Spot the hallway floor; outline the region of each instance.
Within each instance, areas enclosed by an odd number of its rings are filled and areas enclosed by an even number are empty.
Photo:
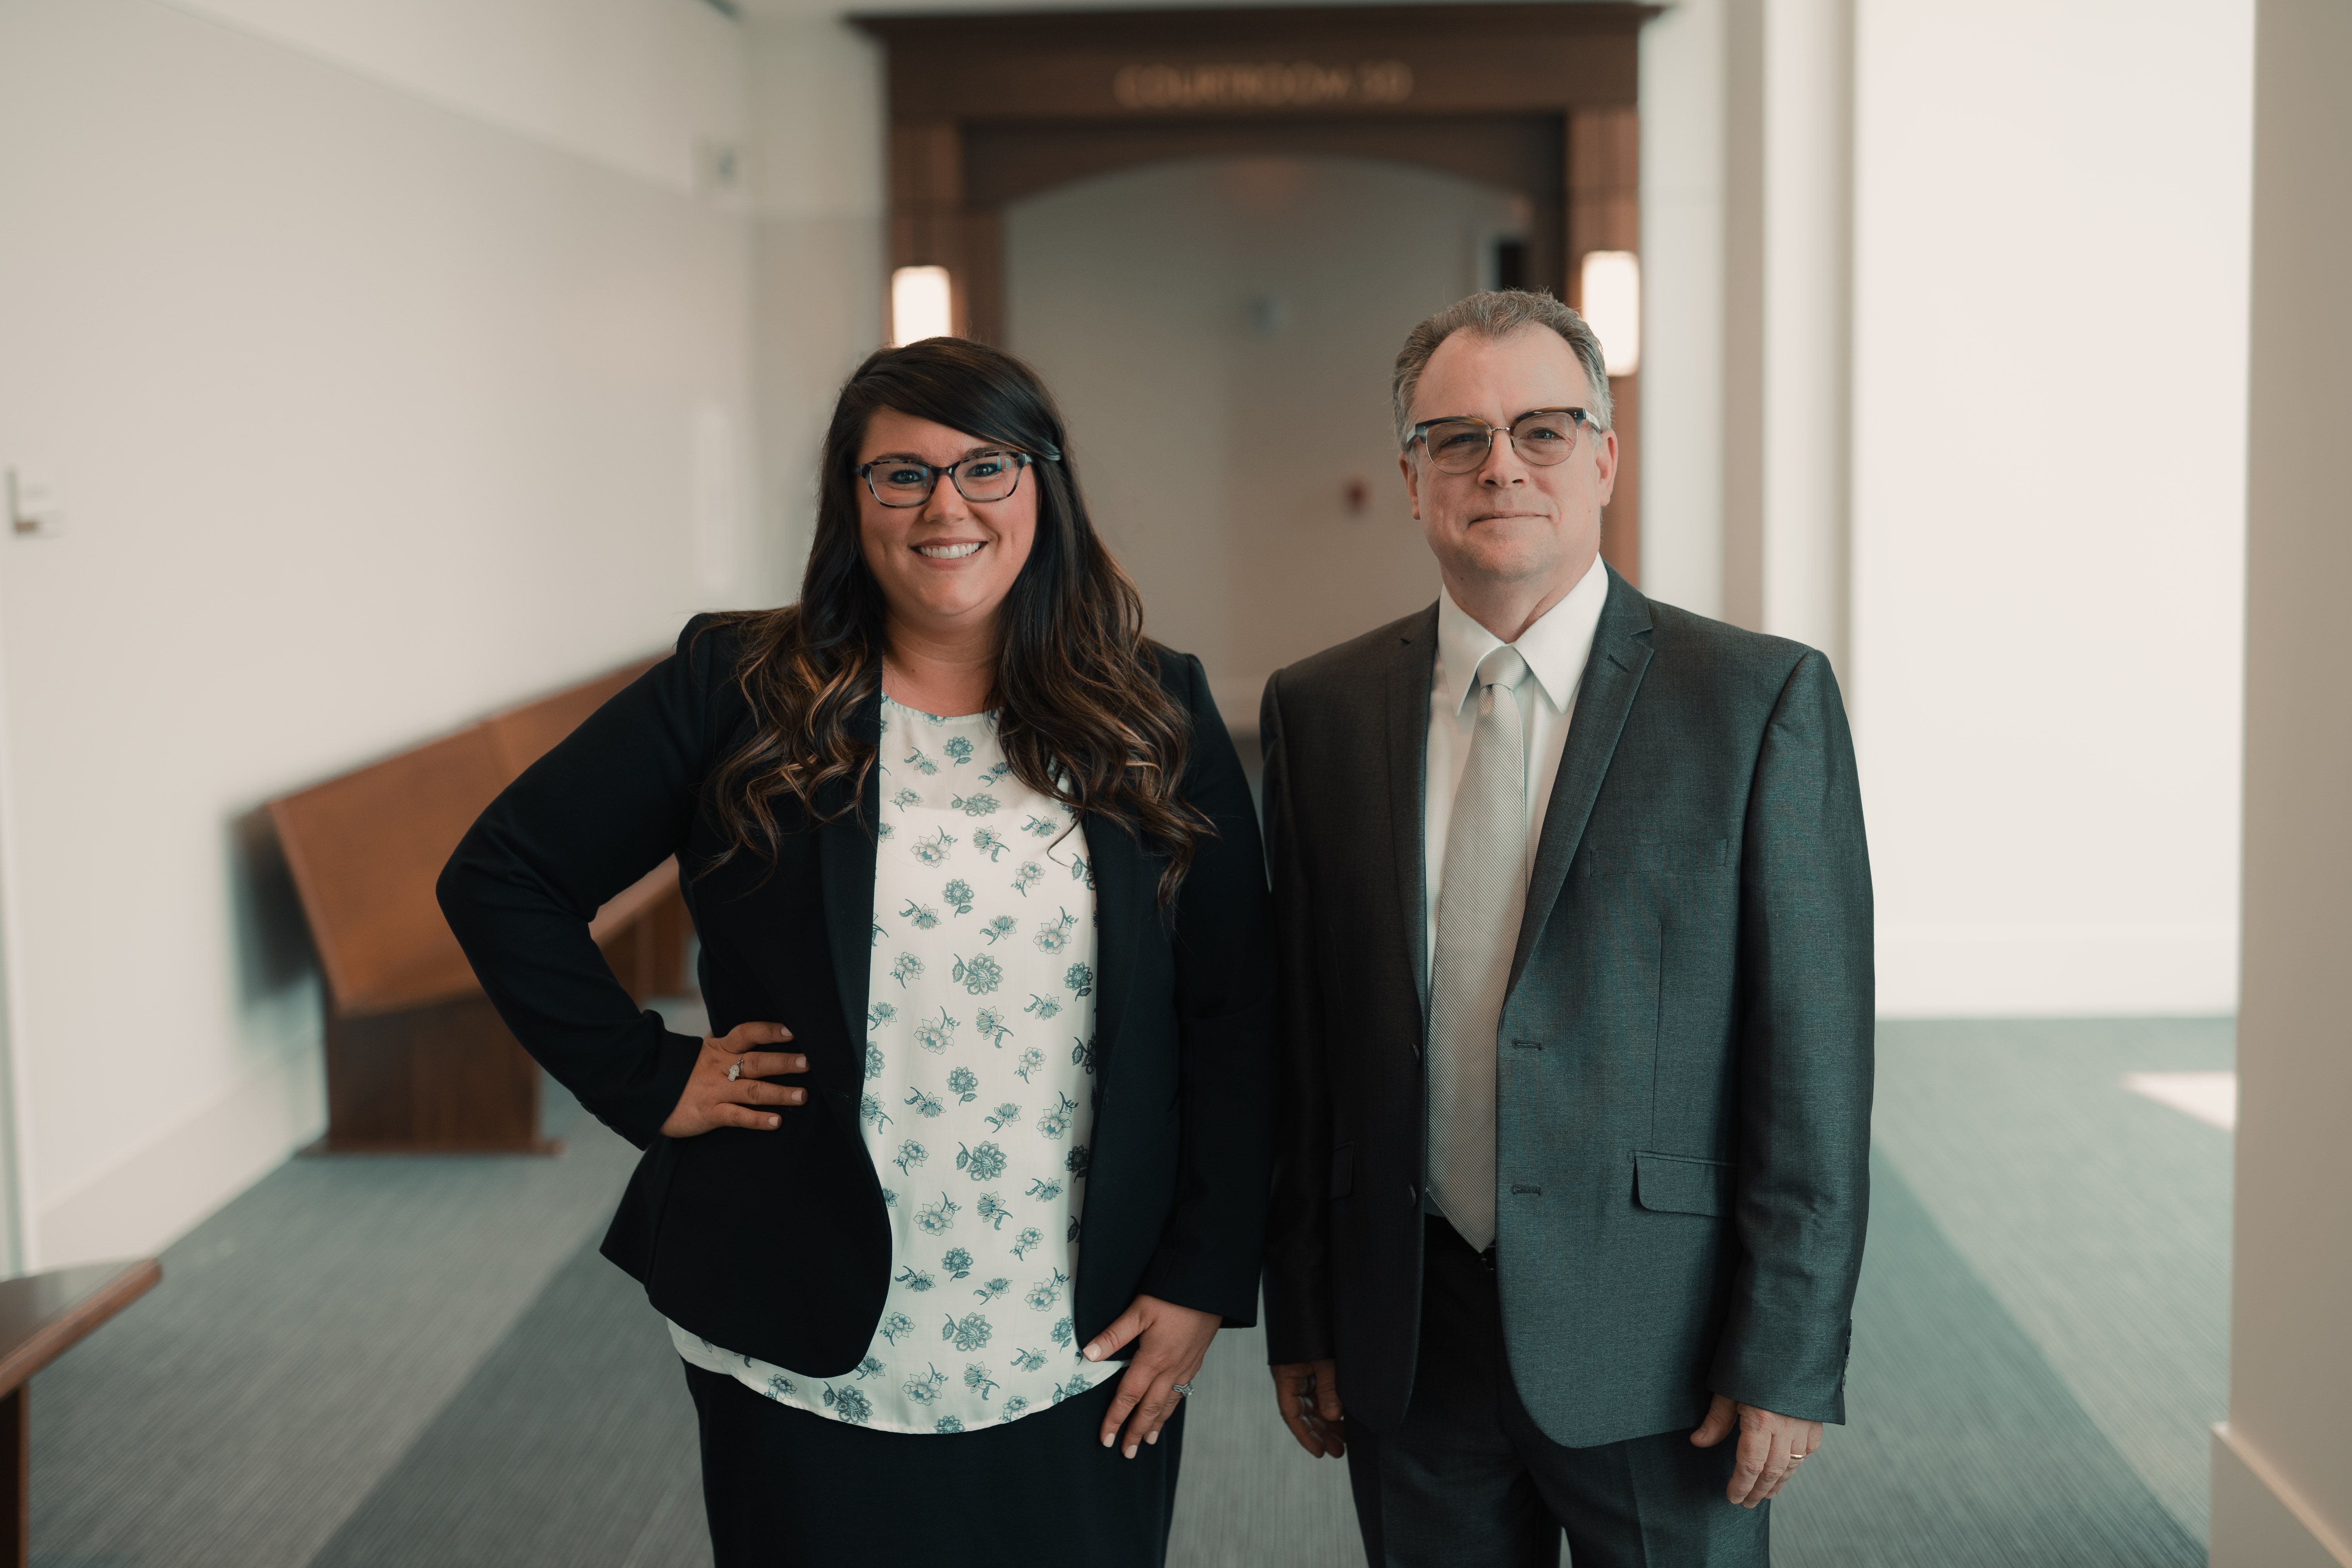
[[[41,1568],[354,1568],[362,1564],[665,1567],[705,1563],[691,1415],[674,1354],[637,1289],[594,1250],[634,1152],[553,1090],[550,1123],[570,1146],[561,1159],[291,1160],[167,1252],[164,1285],[33,1384],[35,1563]],[[2206,1429],[2225,1406],[2231,1134],[2123,1088],[2126,1072],[2226,1070],[2232,1056],[2226,1020],[1882,1025],[1874,1215],[1849,1382],[1852,1414],[1774,1517],[1776,1560],[1786,1568],[2185,1568],[2204,1562]],[[1352,1568],[1360,1563],[1341,1467],[1300,1455],[1272,1417],[1257,1333],[1222,1335],[1190,1415],[1175,1568]]]

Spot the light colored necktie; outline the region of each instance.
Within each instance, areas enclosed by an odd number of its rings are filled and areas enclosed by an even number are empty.
[[[1482,1250],[1494,1240],[1496,1226],[1496,1100],[1497,1030],[1527,894],[1528,828],[1524,721],[1515,692],[1529,670],[1521,654],[1507,645],[1491,651],[1477,667],[1478,710],[1470,748],[1450,815],[1438,910],[1428,1069],[1430,1189],[1441,1210],[1470,1245]]]

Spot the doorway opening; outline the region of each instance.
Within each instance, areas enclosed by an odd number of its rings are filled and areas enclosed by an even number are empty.
[[[1589,258],[1611,258],[1611,309],[1638,334],[1639,31],[1657,7],[1612,0],[1531,0],[1515,4],[1334,5],[858,17],[887,47],[891,131],[889,267],[922,272],[950,331],[1006,345],[1036,362],[1065,404],[1093,505],[1145,592],[1156,636],[1201,653],[1231,726],[1254,729],[1258,684],[1273,668],[1427,604],[1434,592],[1426,550],[1405,510],[1385,399],[1392,357],[1413,321],[1480,287],[1543,289],[1581,310]],[[1622,575],[1639,583],[1640,380],[1632,359],[1609,382],[1621,459],[1601,552]]]
[[[1531,205],[1524,195],[1425,166],[1341,156],[1237,155],[1154,163],[1057,185],[1009,205],[1003,213],[1003,342],[1040,370],[1065,406],[1076,464],[1098,525],[1143,592],[1154,637],[1202,658],[1229,724],[1249,729],[1265,678],[1276,668],[1422,607],[1433,595],[1434,570],[1404,495],[1389,407],[1390,370],[1406,332],[1422,318],[1496,279],[1515,253],[1523,268]]]

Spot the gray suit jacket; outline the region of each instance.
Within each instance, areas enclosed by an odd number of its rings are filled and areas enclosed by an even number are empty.
[[[1554,1442],[1581,1447],[1696,1425],[1713,1391],[1789,1415],[1837,1422],[1866,1213],[1874,1003],[1872,895],[1851,740],[1832,673],[1819,652],[1653,603],[1613,573],[1539,842],[1497,1040],[1497,1259],[1507,1355],[1524,1405]],[[1423,769],[1437,622],[1434,606],[1277,672],[1264,694],[1265,805],[1283,971],[1281,1032],[1284,1080],[1265,1282],[1270,1359],[1278,1363],[1336,1357],[1348,1414],[1384,1432],[1402,1420],[1414,1380],[1422,1262],[1427,946],[1423,910]]]

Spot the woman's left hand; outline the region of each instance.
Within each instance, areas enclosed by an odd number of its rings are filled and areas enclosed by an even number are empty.
[[[1109,1447],[1117,1438],[1125,1421],[1124,1455],[1132,1459],[1144,1443],[1156,1443],[1160,1430],[1183,1396],[1173,1392],[1177,1385],[1189,1384],[1199,1373],[1211,1342],[1223,1322],[1219,1314],[1192,1310],[1148,1295],[1139,1295],[1121,1315],[1083,1350],[1087,1361],[1101,1361],[1132,1341],[1138,1341],[1136,1352],[1107,1412],[1100,1442]]]

